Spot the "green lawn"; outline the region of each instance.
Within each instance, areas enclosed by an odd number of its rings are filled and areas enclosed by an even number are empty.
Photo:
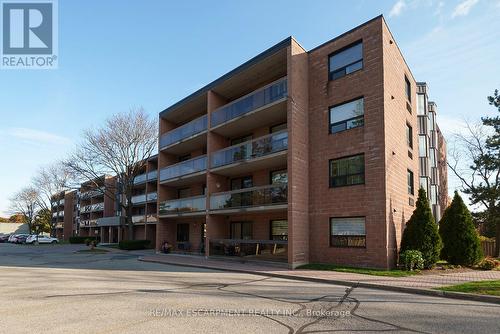
[[[436,288],[437,290],[459,292],[486,295],[500,296],[500,280],[493,280],[489,281],[484,281],[472,282],[461,284]]]
[[[81,250],[77,251],[77,253],[108,253],[109,251],[109,250],[94,248],[92,251],[91,249]]]
[[[308,264],[299,267],[296,269],[301,269],[322,270],[344,272],[362,274],[379,276],[402,277],[415,275],[420,273],[417,271],[405,271],[396,269],[392,270],[371,269],[367,268],[359,268],[349,267],[327,264]]]

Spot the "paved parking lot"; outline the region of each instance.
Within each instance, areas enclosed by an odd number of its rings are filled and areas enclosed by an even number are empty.
[[[264,277],[260,276],[142,262],[137,261],[137,256],[148,252],[92,254],[73,253],[85,247],[72,245],[55,245],[32,246],[0,244],[0,333],[230,333],[278,333],[349,332],[366,332],[381,331],[439,333],[500,333],[500,306],[496,305],[357,288],[348,289],[340,286]]]

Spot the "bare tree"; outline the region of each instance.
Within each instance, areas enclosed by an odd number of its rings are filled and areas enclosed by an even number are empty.
[[[39,203],[40,193],[37,189],[32,186],[24,188],[12,196],[10,200],[11,204],[11,210],[13,214],[19,214],[24,217],[25,221],[28,225],[29,230],[30,234],[32,231],[34,219],[39,209]]]
[[[45,209],[52,212],[51,200],[53,196],[67,190],[71,189],[72,181],[74,177],[72,171],[66,167],[61,163],[56,163],[54,164],[40,168],[38,172],[32,181],[34,186],[38,191],[40,195],[38,200],[38,204],[41,209]],[[55,235],[55,222],[50,221],[50,226],[52,235]]]
[[[93,186],[106,197],[116,199],[115,194],[120,194],[122,199],[119,204],[121,210],[124,214],[129,231],[129,239],[133,234],[132,211],[132,195],[134,178],[141,173],[148,160],[156,150],[158,133],[157,121],[150,118],[143,109],[132,109],[127,113],[116,114],[107,119],[102,127],[88,130],[84,132],[82,143],[70,157],[63,163],[82,183],[87,182]],[[117,177],[116,184],[108,184],[104,187],[99,183],[104,175],[113,175]]]
[[[491,152],[487,145],[489,136],[491,135],[483,124],[472,124],[466,121],[466,129],[465,133],[454,135],[449,154],[448,165],[457,178],[461,181],[462,191],[470,197],[471,204],[476,205],[485,209],[486,218],[492,225],[496,225],[497,245],[499,241],[500,229],[500,224],[499,220],[500,212],[500,170],[498,167],[498,160],[500,157],[492,157]],[[498,245],[496,252],[499,252]]]

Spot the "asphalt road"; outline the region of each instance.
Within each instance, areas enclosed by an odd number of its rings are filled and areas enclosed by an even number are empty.
[[[500,306],[489,304],[366,289],[305,282],[242,274],[141,262],[137,261],[138,252],[131,253],[113,252],[102,254],[73,253],[83,247],[72,245],[48,245],[32,246],[0,244],[0,333],[240,333],[414,332],[421,333],[500,333]]]

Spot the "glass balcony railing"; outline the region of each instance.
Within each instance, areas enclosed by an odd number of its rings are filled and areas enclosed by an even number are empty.
[[[136,204],[148,202],[157,200],[157,192],[150,192],[152,193],[137,195],[132,197],[131,200],[132,204]]]
[[[104,209],[104,202],[100,202],[102,203],[98,203],[84,206],[81,208],[81,212],[86,213],[86,212],[90,212],[103,211]]]
[[[138,175],[134,178],[134,184],[138,184],[143,183],[147,181],[153,181],[157,179],[157,171],[155,170],[153,171],[151,171],[151,172]]]
[[[164,168],[160,170],[160,181],[164,181],[187,175],[206,170],[207,164],[207,159],[206,155],[198,157],[189,160],[183,161],[174,165],[169,166]]]
[[[206,211],[206,197],[204,194],[203,196],[199,196],[179,199],[166,201],[159,204],[159,214],[162,215],[184,213]]]
[[[134,215],[136,216],[132,216],[132,223],[136,224],[139,223],[144,223],[145,221],[145,215]]]
[[[286,97],[287,95],[287,81],[285,77],[271,84],[261,88],[249,94],[227,104],[214,111],[211,115],[211,126],[214,127],[267,105]]]
[[[155,215],[147,215],[146,220],[148,222],[157,222],[158,220],[157,216]]]
[[[220,193],[215,193],[210,196],[210,210],[232,209],[257,206],[264,206],[282,204],[287,204],[288,187],[286,183],[283,184],[269,185],[258,187],[249,188]]]
[[[189,122],[170,131],[166,133],[160,137],[160,149],[169,146],[182,140],[190,137],[207,130],[207,114],[200,117]]]
[[[240,161],[249,160],[282,151],[288,149],[288,134],[287,130],[283,130],[256,139],[239,144],[214,152],[211,156],[211,167],[213,168],[235,163]]]

